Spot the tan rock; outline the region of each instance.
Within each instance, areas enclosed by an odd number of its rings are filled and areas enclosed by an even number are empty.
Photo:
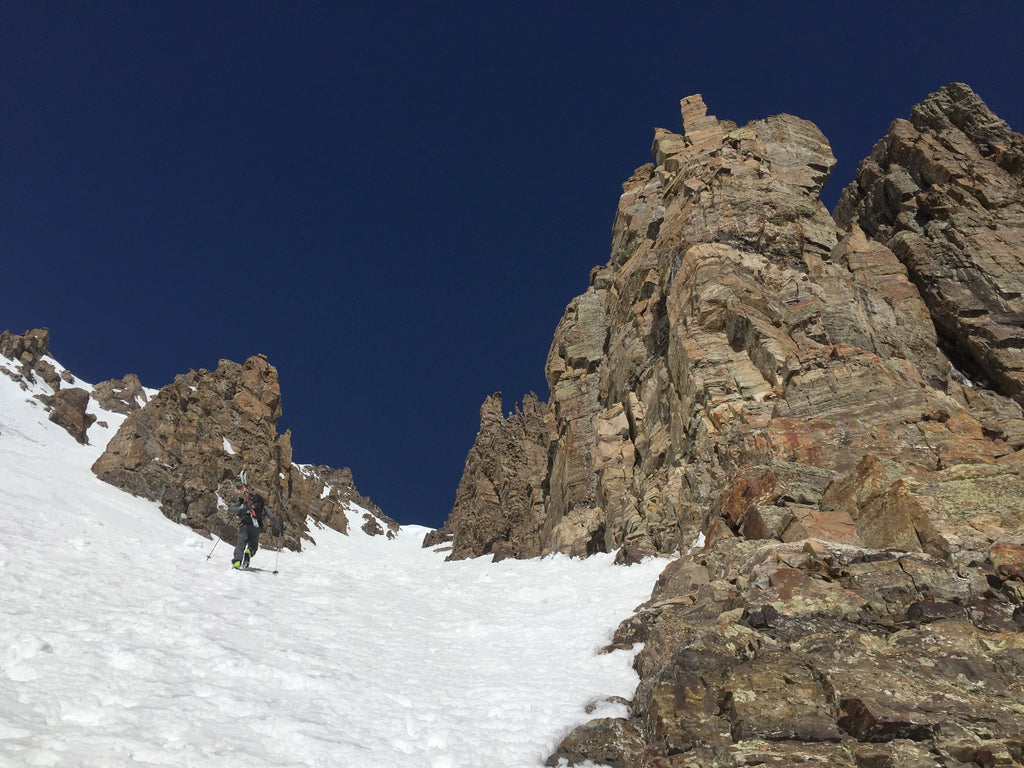
[[[308,537],[307,517],[347,533],[350,525],[345,511],[350,500],[379,514],[370,500],[357,494],[350,471],[319,467],[299,467],[291,463],[290,434],[279,436],[275,428],[281,412],[281,394],[276,370],[262,355],[249,358],[243,365],[223,359],[215,371],[199,370],[180,375],[141,408],[133,409],[92,468],[96,476],[131,493],[159,502],[165,516],[202,532],[213,532],[223,538],[233,538],[236,522],[225,510],[238,494],[238,474],[244,469],[273,512],[287,521],[285,544],[297,548],[302,537]],[[109,383],[112,398],[137,400],[131,379]],[[390,530],[398,527],[381,513],[380,517]]]
[[[102,381],[92,387],[92,397],[102,410],[127,415],[139,410],[150,398],[135,374],[129,374],[121,379],[112,379],[108,381]]]
[[[592,271],[590,291],[569,305],[548,356],[550,461],[538,483],[552,491],[542,506],[541,549],[584,552],[594,543],[681,554],[667,569],[648,603],[615,633],[618,646],[644,644],[635,665],[642,678],[630,709],[650,766],[802,764],[875,766],[1020,763],[1024,606],[1024,476],[1024,373],[1024,239],[1024,142],[963,86],[953,85],[926,99],[907,119],[895,121],[840,202],[834,222],[816,198],[835,161],[815,126],[785,114],[738,127],[709,115],[701,96],[682,100],[682,133],[658,129],[652,147],[655,164],[638,169],[622,189],[609,263]],[[687,553],[698,531],[707,534],[704,548]],[[573,759],[589,756],[580,739]]]
[[[999,543],[990,548],[988,555],[999,576],[1004,579],[1015,579],[1019,581],[1024,580],[1024,545],[1019,544]]]
[[[486,400],[480,411],[481,422],[475,445],[468,455],[452,512],[442,528],[425,539],[424,546],[436,546],[446,541],[452,542],[450,558],[475,557],[490,554],[498,559],[506,557],[532,557],[541,554],[541,532],[544,522],[542,512],[545,496],[541,481],[546,467],[550,438],[543,405],[534,394],[529,395],[506,417],[503,410],[501,393],[496,393]]]
[[[1024,368],[1019,351],[1024,342],[1021,329],[1024,312],[1024,212],[1024,138],[995,116],[968,86],[956,82],[939,90],[913,109],[910,121],[898,120],[860,168],[857,180],[844,191],[835,215],[843,227],[856,223],[875,239],[888,245],[916,278],[937,327],[951,343],[957,363],[984,374],[1002,394],[1024,403]]]
[[[824,510],[802,507],[791,508],[791,522],[783,531],[780,538],[784,541],[796,541],[809,539],[822,540],[850,546],[863,546],[863,542],[850,515],[842,511]]]
[[[30,330],[21,335],[14,334],[6,330],[0,333],[0,356],[8,358],[20,365],[20,374],[26,378],[30,378],[43,358],[47,355],[50,338],[49,329],[42,328]],[[52,388],[57,389],[60,385],[55,386],[51,384]],[[51,381],[44,378],[47,383]]]
[[[46,396],[42,398],[52,407],[48,418],[61,426],[80,443],[88,444],[88,429],[96,420],[96,416],[85,412],[90,398],[89,392],[79,387],[59,388],[53,396]]]

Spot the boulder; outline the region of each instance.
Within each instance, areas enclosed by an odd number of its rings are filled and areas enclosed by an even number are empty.
[[[85,412],[90,399],[90,393],[85,389],[77,387],[59,389],[51,396],[41,395],[37,397],[50,408],[49,419],[63,428],[80,443],[88,444],[88,429],[96,420],[96,416]]]
[[[547,766],[557,766],[563,759],[570,765],[575,765],[586,760],[596,761],[600,764],[616,768],[641,768],[645,743],[636,728],[626,720],[614,718],[601,718],[592,720],[575,730],[561,742],[559,746],[546,762]]]

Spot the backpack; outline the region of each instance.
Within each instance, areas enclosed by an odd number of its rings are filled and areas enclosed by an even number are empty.
[[[259,493],[249,490],[248,497],[251,504],[251,509],[255,516],[258,526],[262,529],[264,522],[264,515],[265,503],[263,498]],[[234,506],[238,509],[237,513],[244,521],[250,517],[250,507],[246,501],[246,495],[242,494],[237,499]]]

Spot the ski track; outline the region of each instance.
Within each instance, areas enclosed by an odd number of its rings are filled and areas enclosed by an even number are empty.
[[[317,543],[297,553],[260,550],[253,565],[281,572],[241,573],[229,569],[231,542],[220,542],[208,560],[213,543],[165,519],[154,504],[106,486],[88,471],[101,448],[77,445],[8,379],[0,380],[0,766],[347,766],[351,768],[539,767],[569,730],[592,717],[626,714],[624,706],[603,701],[607,696],[631,697],[637,681],[630,653],[599,654],[619,622],[646,598],[665,561],[651,560],[629,568],[611,566],[611,554],[578,561],[559,556],[532,561],[444,563],[443,556],[419,547],[425,529],[405,528],[396,541],[312,528]],[[583,708],[601,701],[593,715]]]

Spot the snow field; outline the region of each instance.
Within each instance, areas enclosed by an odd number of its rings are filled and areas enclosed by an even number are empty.
[[[11,381],[0,379],[0,766],[346,766],[350,768],[540,767],[565,733],[590,717],[623,714],[623,707],[602,701],[609,696],[631,697],[637,681],[629,653],[598,654],[618,623],[646,598],[665,561],[652,560],[630,568],[612,567],[610,554],[580,561],[558,556],[532,561],[444,563],[441,555],[419,547],[426,529],[407,527],[396,540],[313,529],[317,543],[300,553],[260,550],[253,565],[281,571],[242,573],[229,569],[231,542],[211,542],[165,519],[154,505],[102,483],[88,471],[102,446],[79,446]],[[592,715],[583,709],[593,701],[602,702]]]

